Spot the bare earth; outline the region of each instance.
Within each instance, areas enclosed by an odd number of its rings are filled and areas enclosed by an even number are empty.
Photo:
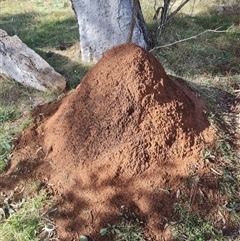
[[[102,58],[91,71],[87,73],[82,82],[75,91],[71,93],[60,101],[37,107],[33,112],[35,120],[33,125],[26,129],[19,138],[11,160],[11,165],[3,180],[2,186],[13,188],[19,180],[40,181],[51,190],[56,201],[57,211],[53,213],[57,228],[57,233],[62,241],[77,240],[80,234],[87,235],[95,240],[107,240],[99,235],[99,230],[109,223],[114,224],[120,220],[116,212],[133,211],[139,219],[144,221],[144,228],[149,240],[171,240],[170,234],[164,228],[167,221],[173,219],[173,204],[177,202],[179,190],[183,190],[191,170],[201,167],[202,186],[210,189],[215,187],[214,181],[207,178],[203,162],[200,158],[200,152],[204,147],[212,145],[216,137],[207,120],[206,115],[207,110],[202,99],[198,98],[195,93],[179,81],[170,79],[161,65],[152,54],[132,44],[118,46],[106,52]],[[211,212],[218,197],[214,193],[208,196],[203,209],[207,212]]]

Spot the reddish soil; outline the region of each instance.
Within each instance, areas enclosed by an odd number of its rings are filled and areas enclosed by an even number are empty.
[[[18,180],[42,180],[43,185],[51,187],[58,209],[54,215],[60,240],[77,240],[80,234],[88,235],[96,240],[107,240],[99,235],[100,228],[106,227],[107,223],[113,224],[119,220],[117,212],[125,210],[129,210],[145,223],[144,228],[150,240],[162,240],[162,234],[167,241],[172,239],[162,231],[167,220],[172,221],[173,205],[178,197],[176,193],[184,188],[191,170],[204,165],[200,157],[200,151],[213,142],[216,137],[210,127],[205,115],[206,111],[204,101],[197,97],[194,92],[178,81],[169,78],[161,65],[152,54],[132,44],[118,46],[106,52],[102,58],[86,76],[76,90],[60,101],[37,107],[33,113],[35,120],[34,124],[25,130],[19,138],[11,161],[11,165],[2,183],[2,187],[14,188]],[[205,210],[210,212],[210,208],[206,205]],[[215,186],[213,182],[206,184],[206,178],[205,184]],[[213,206],[210,195],[208,201]]]

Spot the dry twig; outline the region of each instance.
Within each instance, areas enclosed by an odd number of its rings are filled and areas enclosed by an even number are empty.
[[[149,51],[152,52],[154,50],[162,48],[170,47],[170,46],[180,43],[193,39],[195,39],[201,35],[202,35],[208,32],[221,33],[225,33],[235,25],[232,25],[225,30],[218,30],[222,27],[219,27],[215,29],[209,29],[202,32],[196,35],[183,39],[176,41],[172,43],[160,46],[158,46],[154,48],[151,50]]]

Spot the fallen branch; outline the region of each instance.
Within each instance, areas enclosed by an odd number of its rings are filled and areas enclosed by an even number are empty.
[[[202,32],[196,35],[183,39],[177,41],[172,43],[156,47],[149,51],[152,52],[154,50],[162,48],[170,47],[170,46],[180,43],[193,39],[195,39],[201,35],[202,35],[208,32],[220,33],[224,33],[228,31],[228,30],[234,26],[234,24],[232,25],[228,28],[225,30],[218,30],[222,27],[219,27],[215,29],[209,29]]]

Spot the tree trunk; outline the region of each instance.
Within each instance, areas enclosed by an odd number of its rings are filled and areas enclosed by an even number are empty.
[[[16,35],[12,37],[7,35],[5,31],[0,29],[0,75],[4,76],[12,80],[14,80],[24,85],[32,87],[41,91],[51,91],[57,89],[61,91],[65,89],[66,84],[66,80],[63,76],[58,73],[43,59],[35,52],[31,49],[26,46]]]
[[[146,49],[152,48],[152,40],[147,30],[146,25],[141,10],[139,0],[72,0],[72,5],[78,20],[80,37],[81,57],[82,61],[98,61],[99,59],[106,50],[117,45],[128,42],[132,42]]]

